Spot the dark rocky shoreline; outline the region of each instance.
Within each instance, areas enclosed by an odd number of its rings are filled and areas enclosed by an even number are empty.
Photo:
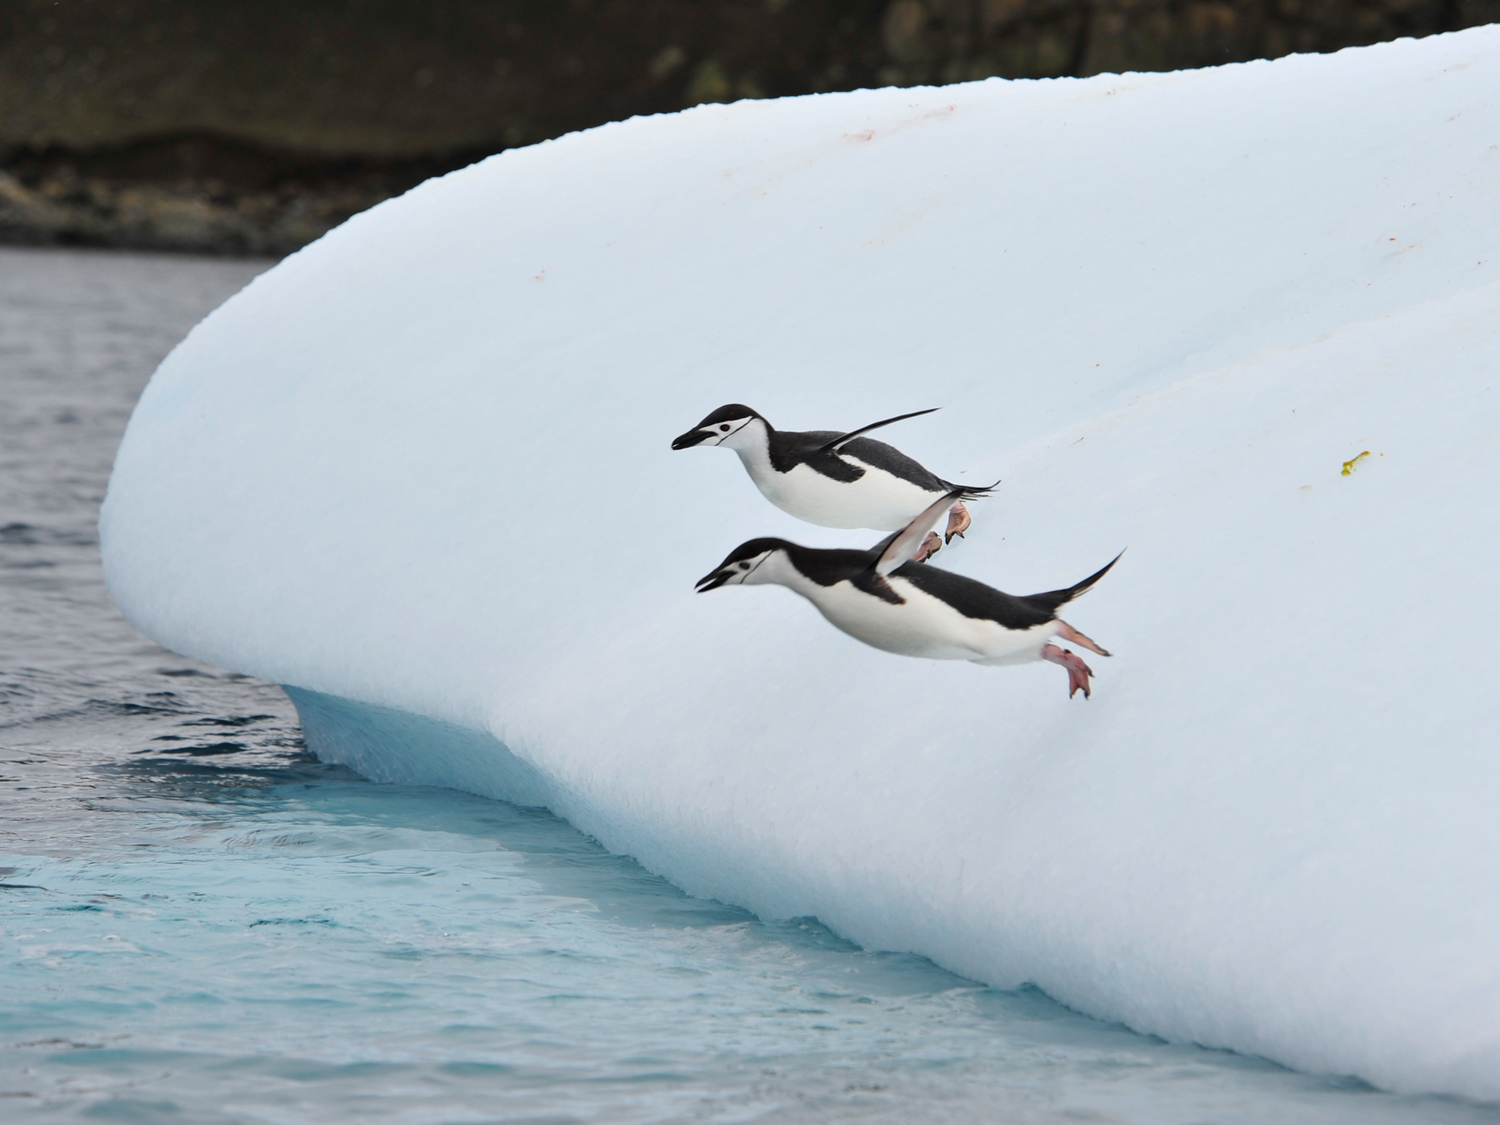
[[[351,216],[428,179],[485,157],[485,151],[397,159],[362,156],[332,157],[273,148],[233,138],[201,134],[182,134],[78,151],[64,146],[17,146],[0,161],[0,242],[15,245],[70,245],[182,251],[235,256],[282,256],[307,244]]]
[[[0,243],[131,247],[245,255],[282,255],[306,244],[359,210],[490,153],[637,114],[668,112],[699,103],[881,86],[1189,68],[1419,36],[1500,20],[1500,0],[714,0],[429,0],[267,0],[244,6],[205,0],[16,0],[0,10]]]

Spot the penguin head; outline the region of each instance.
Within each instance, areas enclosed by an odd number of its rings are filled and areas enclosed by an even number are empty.
[[[765,420],[749,407],[739,404],[728,404],[709,414],[696,427],[673,440],[671,449],[680,450],[700,445],[708,446],[725,444],[736,445],[736,440],[747,427],[757,420],[764,426]]]
[[[743,543],[729,554],[717,568],[696,583],[697,592],[702,593],[725,585],[742,584],[757,584],[777,581],[772,577],[773,567],[764,567],[765,563],[776,555],[784,553],[788,545],[785,541],[771,538],[760,538]]]

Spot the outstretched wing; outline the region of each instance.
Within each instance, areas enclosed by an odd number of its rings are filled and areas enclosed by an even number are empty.
[[[879,421],[840,435],[822,446],[822,450],[834,452],[840,449],[850,441],[869,432],[896,422],[934,412],[940,408],[930,408],[925,410],[908,413]]]
[[[884,549],[873,565],[874,571],[883,578],[914,557],[929,533],[933,531],[955,502],[962,498],[962,490],[953,490],[924,510],[902,531],[884,542]]]

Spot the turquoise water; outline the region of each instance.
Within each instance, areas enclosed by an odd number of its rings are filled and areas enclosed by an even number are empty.
[[[956,977],[915,956],[863,952],[809,919],[767,925],[734,907],[693,899],[546,814],[443,790],[374,785],[305,753],[292,707],[277,687],[168,654],[133,632],[110,606],[100,578],[93,524],[112,453],[134,397],[159,356],[201,315],[255,272],[255,265],[84,253],[0,251],[0,1121],[231,1122],[1122,1122],[1163,1125],[1215,1122],[1500,1122],[1500,1107],[1382,1094],[1355,1082],[1300,1075],[1254,1059],[1151,1039],[1071,1013],[1035,991],[999,992]]]
[[[957,978],[914,956],[862,953],[810,920],[765,926],[739,910],[689,898],[628,860],[611,856],[552,816],[446,791],[376,786],[289,753],[246,751],[247,762],[165,759],[152,753],[89,771],[66,837],[10,858],[0,976],[7,999],[0,1034],[10,1045],[0,1082],[15,1105],[37,1108],[39,1117],[105,1116],[124,1120],[261,1121],[1120,1120],[1157,1122],[1347,1120],[1464,1120],[1460,1107],[1435,1102],[1422,1114],[1390,1114],[1400,1100],[1222,1053],[1170,1046],[1069,1013],[1035,992],[999,993]]]

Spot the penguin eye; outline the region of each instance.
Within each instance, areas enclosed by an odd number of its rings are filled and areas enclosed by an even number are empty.
[[[731,427],[730,424],[726,423],[719,426],[720,430],[725,432],[729,431]]]
[[[751,564],[747,561],[742,561],[738,564],[741,570],[748,570]]]

